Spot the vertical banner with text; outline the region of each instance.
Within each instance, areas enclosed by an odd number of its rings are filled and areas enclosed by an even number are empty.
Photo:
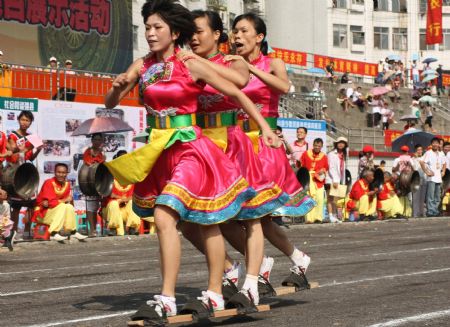
[[[427,14],[426,37],[426,43],[431,44],[442,43],[443,39],[442,22],[442,6],[443,0],[427,0]]]

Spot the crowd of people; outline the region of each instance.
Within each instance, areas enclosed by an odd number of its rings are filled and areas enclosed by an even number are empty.
[[[92,144],[83,155],[84,166],[105,164],[114,177],[112,192],[106,199],[96,195],[86,196],[86,213],[90,236],[95,236],[96,217],[100,210],[104,215],[111,235],[135,234],[141,219],[152,217],[158,234],[162,280],[161,292],[148,301],[132,316],[132,320],[142,320],[155,323],[178,313],[175,288],[180,267],[181,245],[179,232],[205,255],[209,274],[206,289],[199,298],[188,301],[180,311],[186,313],[195,311],[207,314],[227,308],[236,308],[243,313],[255,311],[261,297],[274,292],[269,279],[275,260],[265,254],[264,243],[265,238],[290,261],[291,265],[282,284],[304,289],[308,287],[306,274],[311,258],[295,245],[273,218],[304,216],[307,223],[323,222],[327,202],[330,222],[340,222],[338,207],[350,216],[353,211],[359,212],[359,220],[370,219],[378,199],[386,216],[396,213],[397,203],[390,205],[386,202],[393,195],[388,185],[393,175],[406,170],[403,158],[395,168],[395,172],[380,185],[371,186],[376,174],[373,170],[373,149],[366,148],[360,162],[361,175],[348,196],[346,169],[348,140],[342,137],[337,139],[331,152],[323,152],[324,141],[316,137],[310,149],[306,141],[307,129],[302,127],[297,130],[297,141],[289,145],[277,124],[279,97],[289,91],[290,86],[283,60],[267,56],[266,24],[259,16],[249,13],[236,17],[232,25],[235,54],[225,55],[219,52],[219,44],[227,41],[220,15],[211,11],[190,11],[173,0],[149,0],[141,7],[150,53],[132,63],[126,72],[117,76],[105,97],[105,107],[114,108],[137,84],[146,110],[149,143],[130,154],[120,150],[112,161],[107,162],[102,149],[105,140],[103,134],[92,134]],[[5,193],[0,191],[0,211],[5,212],[1,227],[6,246],[12,249],[20,207],[28,207],[33,220],[47,226],[52,240],[62,242],[72,237],[84,242],[86,236],[76,230],[74,210],[67,165],[60,163],[55,166],[55,176],[45,181],[36,199],[8,199],[12,211],[9,219]],[[30,111],[19,114],[19,130],[9,136],[2,151],[9,164],[18,164],[35,159],[43,147],[34,147],[27,139],[27,130],[34,119]],[[440,155],[436,160],[434,139],[431,150],[420,161],[420,166],[433,184],[427,184],[427,214],[436,216],[434,196],[439,188],[434,172],[445,167]],[[226,252],[224,239],[245,257],[245,275],[241,276],[242,265]],[[300,182],[299,171],[306,171],[308,183]],[[180,49],[188,43],[192,52]]]

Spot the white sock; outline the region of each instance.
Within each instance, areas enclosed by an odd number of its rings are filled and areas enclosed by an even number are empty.
[[[224,310],[224,302],[223,295],[221,294],[219,294],[210,290],[207,290],[206,293],[209,298],[210,299],[213,306],[213,310],[215,311],[220,310]]]
[[[265,256],[264,255],[262,263],[260,268],[259,275],[261,275],[268,280],[269,280],[271,271],[273,266],[274,262],[273,258]]]
[[[307,256],[301,251],[296,248],[294,248],[294,250],[291,256],[289,257],[291,261],[294,265],[302,268],[306,271],[307,267],[308,269],[309,262],[310,260],[308,256]]]
[[[247,274],[245,279],[244,284],[242,287],[243,290],[248,290],[251,294],[253,298],[254,304],[257,305],[259,304],[259,300],[258,283],[258,276]]]

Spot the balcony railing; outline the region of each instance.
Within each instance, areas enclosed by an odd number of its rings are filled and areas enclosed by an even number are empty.
[[[112,83],[116,75],[90,71],[74,70],[68,70],[61,68],[52,68],[36,66],[7,64],[3,63],[0,72],[0,96],[26,98],[35,98],[49,100],[75,101],[89,103],[104,103],[104,96],[111,87]],[[122,105],[127,105],[134,106],[138,105],[138,90],[134,87],[121,102]]]

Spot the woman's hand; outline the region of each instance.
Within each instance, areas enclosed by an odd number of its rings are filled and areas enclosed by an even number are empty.
[[[224,61],[230,62],[231,61],[236,61],[240,60],[247,64],[249,67],[250,65],[242,56],[236,55],[227,55],[224,57]]]
[[[281,143],[281,141],[279,137],[270,129],[265,129],[261,131],[261,135],[265,144],[270,147],[276,148],[280,147]]]
[[[113,80],[112,85],[113,89],[116,91],[121,91],[127,87],[130,82],[128,78],[128,77],[127,73],[121,73]]]
[[[179,51],[176,56],[178,60],[179,60],[183,62],[189,59],[195,58],[196,59],[202,59],[201,57],[190,51],[181,49],[183,50],[181,50]]]

